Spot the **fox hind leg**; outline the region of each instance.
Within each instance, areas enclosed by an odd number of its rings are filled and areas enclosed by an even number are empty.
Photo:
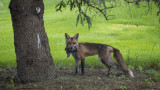
[[[107,66],[108,70],[106,76],[109,76],[111,71],[111,66],[104,60],[102,60],[102,63]]]
[[[109,52],[107,58],[108,63],[113,66],[116,70],[116,75],[118,76],[122,74],[119,72],[119,66],[115,63],[114,62],[111,56],[111,52]]]
[[[107,66],[108,70],[106,76],[109,76],[111,70],[111,66],[109,64],[106,60],[106,56],[100,55],[99,54],[99,59],[103,64]]]

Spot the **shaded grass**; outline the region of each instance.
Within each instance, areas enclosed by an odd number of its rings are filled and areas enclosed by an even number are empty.
[[[0,89],[3,90],[9,89],[13,90],[25,89],[42,89],[47,90],[45,89],[54,90],[58,90],[62,89],[67,90],[77,90],[75,89],[82,90],[104,90],[108,89],[111,90],[118,89],[118,90],[123,88],[126,87],[126,89],[131,90],[133,89],[138,90],[146,89],[148,90],[152,89],[159,90],[160,88],[159,84],[160,76],[159,70],[141,70],[143,71],[137,70],[133,70],[134,74],[136,78],[131,78],[127,76],[123,75],[119,76],[115,76],[115,71],[111,72],[113,73],[109,75],[111,76],[106,77],[106,69],[104,68],[85,68],[86,73],[85,74],[84,76],[79,75],[82,73],[78,73],[77,75],[73,75],[74,71],[74,68],[69,67],[59,68],[56,67],[55,69],[57,73],[56,72],[57,77],[53,80],[50,80],[41,82],[24,84],[19,83],[13,79],[13,77],[16,77],[16,68],[0,68],[0,80],[1,78],[0,85]],[[12,81],[14,80],[14,84]]]
[[[67,58],[65,51],[64,52],[65,44],[64,33],[68,33],[71,37],[77,33],[80,33],[79,42],[85,42],[100,43],[107,44],[119,49],[123,55],[126,63],[131,66],[135,67],[141,66],[145,68],[149,68],[150,64],[156,63],[160,69],[160,58],[159,60],[160,52],[160,28],[158,20],[159,16],[156,16],[156,12],[158,9],[154,6],[152,12],[145,16],[146,10],[145,12],[146,8],[139,8],[135,6],[131,6],[133,7],[130,15],[128,6],[124,3],[121,7],[118,7],[109,11],[110,14],[114,14],[116,19],[111,20],[106,22],[100,14],[93,18],[93,26],[89,31],[86,22],[85,26],[79,25],[77,27],[75,26],[77,13],[76,10],[71,12],[68,7],[61,12],[56,12],[55,7],[58,1],[48,0],[44,2],[46,7],[45,8],[44,20],[45,22],[45,29],[47,33],[49,39],[49,43],[51,51],[54,61],[56,67],[74,66],[74,59],[71,57]],[[3,6],[4,7],[0,6],[0,48],[0,65],[11,66],[16,66],[16,57],[14,47],[14,42],[12,26],[11,19],[8,7],[9,0],[1,0],[4,2]],[[96,56],[86,57],[86,66],[91,67],[99,67],[103,66],[99,61]]]

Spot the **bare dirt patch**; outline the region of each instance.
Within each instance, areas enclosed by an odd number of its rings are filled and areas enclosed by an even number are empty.
[[[36,83],[20,84],[18,82],[16,78],[16,69],[14,68],[0,68],[0,88],[1,90],[6,89],[34,89],[57,90],[77,90],[75,89],[82,90],[87,90],[85,89],[94,90],[103,90],[108,89],[106,90],[119,89],[126,89],[130,90],[135,89],[160,89],[160,82],[155,80],[154,81],[154,76],[150,75],[146,73],[147,70],[142,71],[134,70],[133,70],[135,77],[135,78],[128,77],[123,75],[119,76],[116,76],[113,74],[107,77],[106,76],[106,69],[104,68],[85,68],[85,75],[83,76],[80,75],[80,72],[78,75],[74,75],[74,68],[56,68],[57,76],[54,80],[50,81],[40,82]],[[159,71],[160,70],[156,71],[159,72]]]

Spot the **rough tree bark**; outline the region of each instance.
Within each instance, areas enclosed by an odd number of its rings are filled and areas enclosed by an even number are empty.
[[[49,49],[48,39],[45,31],[43,18],[44,10],[44,5],[43,0],[11,0],[11,1],[9,6],[12,19],[13,28],[14,34],[14,41],[15,49],[17,60],[17,74],[19,78],[22,83],[32,82],[36,82],[46,80],[53,79],[55,75],[53,59],[50,53],[50,47]]]

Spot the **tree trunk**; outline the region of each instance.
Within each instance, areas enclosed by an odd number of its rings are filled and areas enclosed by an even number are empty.
[[[44,27],[43,15],[44,13],[44,7],[43,0],[11,0],[11,1],[9,6],[12,19],[13,28],[14,32],[14,41],[15,49],[17,60],[17,74],[19,78],[22,83],[35,82],[46,80],[53,79],[55,75],[53,59],[50,53],[50,49],[49,47],[48,40]]]

